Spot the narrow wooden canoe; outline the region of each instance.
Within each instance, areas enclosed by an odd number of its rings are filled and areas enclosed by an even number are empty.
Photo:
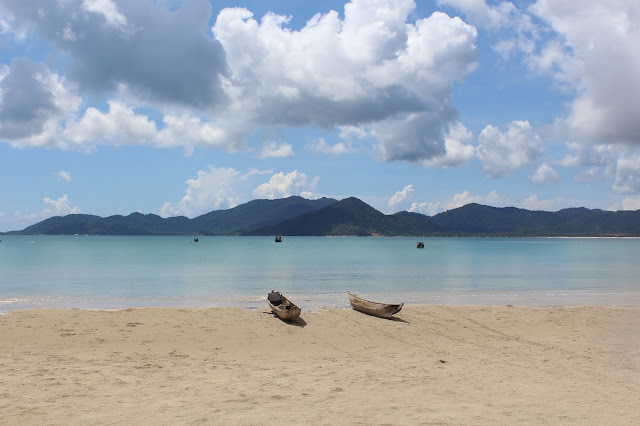
[[[267,300],[272,312],[282,320],[290,321],[294,320],[299,317],[301,313],[301,309],[287,298],[279,293],[273,291],[268,295]]]
[[[366,300],[359,297],[355,293],[348,292],[348,299],[353,309],[371,315],[385,318],[389,318],[393,315],[401,310],[404,304],[405,303],[397,304],[391,304],[375,302]]]

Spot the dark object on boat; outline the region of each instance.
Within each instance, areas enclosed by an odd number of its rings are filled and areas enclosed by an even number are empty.
[[[422,242],[418,242],[417,244],[417,248],[424,248],[424,243]]]
[[[292,321],[299,317],[301,309],[287,298],[279,293],[272,290],[268,295],[267,300],[272,312],[282,320]]]
[[[276,236],[275,238],[275,242],[282,242],[282,237],[280,236]]]
[[[198,238],[194,238],[193,242],[194,241],[195,242],[199,242],[199,239]]]
[[[404,304],[405,303],[397,304],[391,304],[375,302],[366,300],[359,297],[355,293],[348,292],[348,299],[353,309],[371,315],[384,318],[391,318],[391,316],[400,311]]]

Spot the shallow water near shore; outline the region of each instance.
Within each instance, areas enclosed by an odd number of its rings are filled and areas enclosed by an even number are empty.
[[[377,300],[418,304],[455,304],[552,306],[589,305],[640,306],[640,239],[590,238],[492,238],[283,237],[283,243],[275,243],[273,237],[198,237],[198,242],[183,236],[21,236],[5,235],[0,244],[0,314],[17,309],[58,307],[108,309],[142,306],[163,307],[197,307],[234,306],[255,309],[264,309],[266,292],[274,289],[284,292],[305,310],[316,310],[326,306],[347,307],[346,290]],[[424,249],[416,249],[416,241],[425,241]]]

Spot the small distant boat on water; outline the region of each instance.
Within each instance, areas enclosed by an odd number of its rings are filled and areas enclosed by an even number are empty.
[[[424,243],[422,242],[417,242],[417,248],[424,248]]]
[[[199,240],[198,238],[194,238],[193,242],[195,243],[200,241]]]
[[[404,303],[398,304],[392,304],[375,302],[363,299],[351,292],[347,292],[349,301],[353,309],[374,316],[385,318],[390,318],[402,309]]]
[[[298,318],[301,313],[301,309],[287,298],[278,292],[272,291],[268,294],[267,299],[268,303],[273,313],[281,319],[288,321],[292,321]]]
[[[275,242],[282,242],[282,237],[280,236],[276,236],[275,238]]]

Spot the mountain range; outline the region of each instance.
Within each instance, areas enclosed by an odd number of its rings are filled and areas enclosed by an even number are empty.
[[[256,200],[225,210],[218,210],[190,219],[184,216],[165,218],[152,214],[133,213],[127,216],[116,215],[103,218],[95,215],[75,214],[50,218],[19,231],[11,232],[7,234],[46,234],[51,235],[70,234],[121,235],[250,235],[325,236],[351,235],[364,236],[378,235],[383,236],[640,236],[640,211],[619,211],[615,212],[582,208],[570,208],[555,212],[533,211],[513,207],[497,208],[473,203],[432,216],[404,211],[389,215],[384,214],[355,197],[347,198],[339,201],[329,198],[309,200],[296,196],[275,200]]]

